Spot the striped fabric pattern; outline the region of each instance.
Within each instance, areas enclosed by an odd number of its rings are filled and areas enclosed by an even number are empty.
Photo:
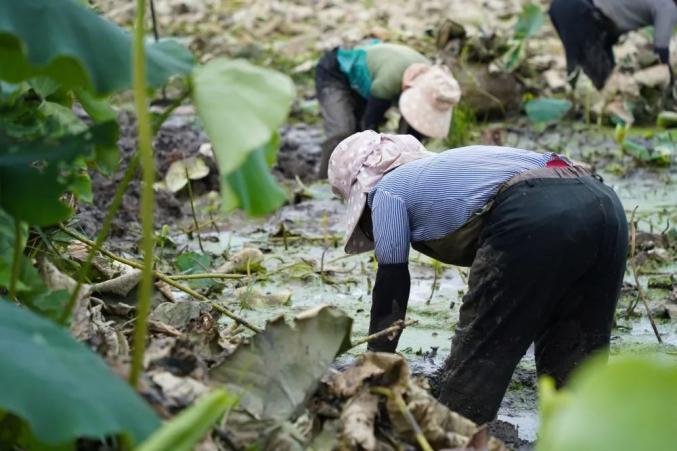
[[[493,198],[501,185],[514,176],[532,169],[543,167],[556,155],[551,153],[542,153],[507,147],[477,145],[448,150],[434,156],[410,162],[385,175],[368,194],[368,204],[371,209],[376,258],[380,264],[407,263],[411,242],[438,239],[458,229],[477,211]]]

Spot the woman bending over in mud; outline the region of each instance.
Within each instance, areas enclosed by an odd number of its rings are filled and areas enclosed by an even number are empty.
[[[397,101],[402,116],[401,131],[415,135],[441,138],[447,136],[451,120],[452,108],[461,99],[459,85],[445,66],[431,64],[429,60],[414,49],[402,45],[383,43],[374,43],[349,49],[336,48],[326,53],[318,62],[316,73],[316,84],[317,96],[323,118],[326,138],[322,145],[322,157],[319,174],[321,178],[327,178],[327,166],[331,153],[339,142],[356,132],[364,130],[377,130],[385,120],[385,113]]]
[[[677,0],[553,0],[549,10],[549,14],[564,46],[570,83],[575,86],[579,73],[579,66],[591,80],[597,89],[602,89],[613,70],[615,64],[613,48],[621,35],[627,32],[649,26],[654,26],[654,49],[661,63],[666,65],[670,73],[671,85],[674,77],[670,67],[669,46],[673,31],[677,23]]]
[[[479,424],[494,419],[515,367],[533,342],[538,375],[550,374],[560,386],[578,364],[590,354],[607,347],[626,262],[628,235],[625,213],[614,191],[603,183],[599,177],[557,155],[497,146],[468,146],[436,154],[427,151],[412,135],[390,135],[366,131],[354,134],[340,143],[331,156],[328,177],[335,193],[348,201],[346,253],[359,253],[374,249],[378,265],[371,310],[370,335],[405,317],[410,289],[408,262],[409,246],[444,263],[470,267],[469,290],[464,297],[450,355],[443,368],[440,401]],[[395,352],[399,336],[391,340],[387,336],[368,343],[369,351]]]

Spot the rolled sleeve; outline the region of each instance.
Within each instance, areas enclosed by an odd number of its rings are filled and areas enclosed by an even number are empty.
[[[377,190],[374,194],[371,205],[376,258],[380,264],[391,264],[406,263],[408,259],[411,233],[406,205],[401,198],[382,190]]]

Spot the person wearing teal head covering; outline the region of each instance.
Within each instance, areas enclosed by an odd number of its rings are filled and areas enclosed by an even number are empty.
[[[345,138],[356,132],[364,130],[377,130],[384,121],[386,111],[399,97],[402,91],[402,78],[407,68],[415,63],[430,65],[430,60],[415,50],[406,46],[373,41],[350,49],[342,48],[335,48],[324,55],[318,62],[316,74],[316,89],[324,124],[326,138],[322,146],[322,158],[320,166],[320,178],[326,178],[329,158],[336,145]],[[407,132],[419,137],[421,133],[409,125],[402,128]]]

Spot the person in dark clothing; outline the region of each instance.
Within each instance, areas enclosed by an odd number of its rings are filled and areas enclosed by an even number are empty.
[[[388,135],[365,130],[339,143],[329,163],[329,180],[335,193],[347,200],[346,252],[355,253],[375,250],[378,268],[372,295],[370,335],[405,317],[411,284],[407,261],[410,247],[442,262],[471,268],[451,351],[442,371],[440,400],[452,409],[480,424],[494,419],[516,365],[534,342],[537,373],[551,375],[559,386],[588,355],[607,348],[626,264],[628,235],[625,213],[615,192],[587,170],[558,155],[497,146],[469,146],[435,154],[428,151],[411,135]],[[369,351],[395,352],[399,337],[381,337],[368,343]]]
[[[567,69],[572,87],[577,82],[579,65],[598,90],[603,88],[615,65],[613,46],[623,33],[648,26],[654,26],[654,50],[658,55],[661,63],[669,65],[669,45],[673,30],[677,22],[677,6],[674,0],[553,0],[549,10],[549,14],[564,46],[567,63]],[[673,77],[670,68],[671,82]]]
[[[316,89],[324,124],[326,138],[322,146],[322,159],[320,165],[320,178],[326,178],[328,162],[332,151],[341,140],[360,130],[377,130],[384,121],[386,111],[398,99],[400,110],[406,122],[404,129],[417,136],[442,137],[447,135],[450,125],[452,108],[460,98],[460,90],[456,81],[446,67],[432,65],[428,59],[413,49],[401,45],[377,43],[350,49],[336,48],[328,52],[319,60],[316,70]],[[426,122],[420,119],[426,117]]]

